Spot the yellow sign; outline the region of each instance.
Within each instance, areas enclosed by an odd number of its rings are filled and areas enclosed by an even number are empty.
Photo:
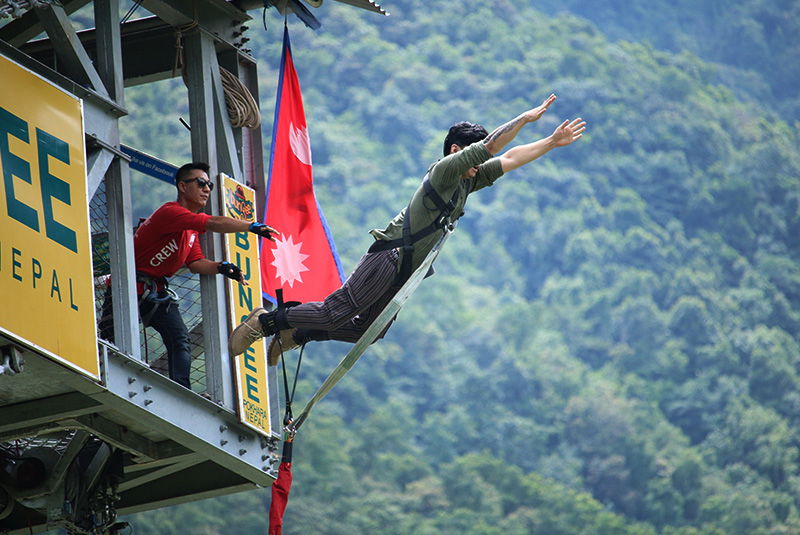
[[[95,378],[99,378],[99,363],[97,351],[82,107],[81,101],[6,58],[0,56],[0,158],[0,292],[3,304],[0,308],[0,330],[58,361]]]
[[[269,397],[265,341],[263,339],[248,348],[245,352],[235,358],[235,368],[239,405],[239,415],[241,422],[260,432],[269,435],[271,431]],[[258,237],[249,231],[225,235],[227,260],[241,267],[247,285],[242,285],[235,281],[227,278],[231,326],[231,330],[248,316],[253,309],[262,306]],[[255,222],[255,191],[224,175],[221,175],[224,215],[238,219]]]

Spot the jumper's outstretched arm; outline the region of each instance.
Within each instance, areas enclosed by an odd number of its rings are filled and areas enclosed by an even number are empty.
[[[499,158],[504,172],[507,172],[520,167],[538,158],[554,148],[568,145],[581,138],[586,128],[586,122],[579,117],[571,121],[566,120],[560,125],[555,130],[550,136],[531,143],[517,146],[510,149]]]
[[[556,99],[555,94],[551,94],[538,106],[521,114],[514,119],[499,127],[489,134],[483,141],[488,151],[493,155],[499,153],[517,134],[525,124],[536,121],[546,112],[549,107]]]

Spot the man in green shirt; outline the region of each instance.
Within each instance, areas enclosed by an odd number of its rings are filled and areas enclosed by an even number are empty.
[[[550,136],[534,142],[513,147],[498,157],[493,157],[512,141],[525,124],[538,120],[555,100],[552,93],[542,104],[527,111],[488,134],[482,126],[465,122],[457,123],[451,127],[444,141],[443,158],[432,164],[408,206],[383,229],[374,229],[370,232],[376,240],[344,284],[321,302],[312,302],[268,312],[258,307],[231,334],[229,345],[231,355],[238,355],[260,338],[280,333],[280,340],[273,338],[268,352],[270,365],[276,365],[281,349],[291,349],[309,341],[334,340],[356,342],[391,300],[405,281],[422,262],[450,225],[461,216],[469,194],[492,184],[505,173],[533,161],[554,148],[568,145],[582,137],[586,122],[579,118],[561,123]],[[388,329],[388,325],[378,338],[382,337]]]

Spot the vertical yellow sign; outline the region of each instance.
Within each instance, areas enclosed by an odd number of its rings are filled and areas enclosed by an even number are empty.
[[[0,210],[0,293],[3,303],[0,307],[0,331],[89,376],[99,379],[99,363],[97,351],[82,106],[81,101],[6,58],[0,56]]]
[[[245,352],[235,358],[235,374],[237,382],[239,413],[240,420],[246,425],[267,435],[271,433],[269,397],[265,341],[263,339],[248,348]],[[242,285],[235,281],[227,278],[231,330],[256,308],[262,305],[258,237],[250,231],[225,235],[227,260],[239,266],[248,285]],[[224,175],[221,175],[224,214],[230,217],[255,222],[255,191]]]

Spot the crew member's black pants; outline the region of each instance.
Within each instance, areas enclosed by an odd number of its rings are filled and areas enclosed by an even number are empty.
[[[178,303],[170,301],[158,304],[145,300],[140,302],[139,308],[140,318],[147,318],[147,327],[153,327],[161,336],[167,351],[169,377],[186,388],[190,388],[189,377],[191,362],[191,357],[188,330],[180,314]],[[113,308],[111,292],[109,287],[105,295],[100,323],[100,335],[103,339],[114,342],[113,316],[112,312]]]

